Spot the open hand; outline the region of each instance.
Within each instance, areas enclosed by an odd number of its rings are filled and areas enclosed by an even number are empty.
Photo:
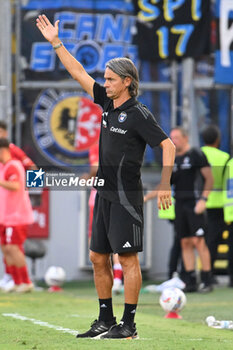
[[[52,25],[48,18],[43,14],[44,15],[39,15],[39,16],[36,20],[37,23],[36,24],[38,28],[41,32],[45,39],[49,41],[52,44],[56,44],[59,42],[58,35],[58,26],[59,20],[56,21],[54,25]]]
[[[161,184],[158,186],[157,195],[157,204],[159,209],[169,209],[169,208],[172,204],[171,189],[169,184]]]

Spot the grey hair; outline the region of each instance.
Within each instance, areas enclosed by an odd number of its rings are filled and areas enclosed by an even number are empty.
[[[109,60],[106,64],[106,68],[107,68],[111,69],[114,73],[118,75],[123,79],[127,78],[125,77],[129,77],[132,79],[131,83],[128,88],[130,96],[132,97],[136,97],[138,95],[139,79],[138,73],[137,69],[132,61],[128,58],[123,57],[125,58],[116,58]]]
[[[179,130],[181,132],[182,136],[187,137],[189,136],[188,130],[182,126],[173,126],[175,127],[171,128],[171,131],[175,130]]]

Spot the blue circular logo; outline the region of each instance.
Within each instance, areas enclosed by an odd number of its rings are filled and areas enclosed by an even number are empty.
[[[118,117],[118,121],[121,123],[123,123],[127,118],[127,113],[125,112],[121,112]]]

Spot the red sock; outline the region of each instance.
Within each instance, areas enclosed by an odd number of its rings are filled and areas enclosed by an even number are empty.
[[[21,275],[18,268],[15,266],[9,266],[10,272],[11,275],[13,279],[15,284],[18,285],[22,283],[22,280]]]
[[[22,282],[27,284],[31,283],[31,281],[28,274],[27,266],[26,265],[17,269],[19,270],[22,280]]]
[[[9,266],[8,266],[5,258],[3,258],[3,260],[5,267],[5,273],[7,274],[11,274],[10,271]]]
[[[120,264],[114,264],[113,269],[114,279],[116,278],[120,280],[122,280],[123,276],[123,273],[122,268]]]

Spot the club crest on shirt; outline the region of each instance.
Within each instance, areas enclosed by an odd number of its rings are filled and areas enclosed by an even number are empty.
[[[187,155],[183,160],[183,164],[181,164],[181,169],[190,169],[192,165],[191,166],[190,159]]]
[[[118,117],[118,121],[121,123],[123,123],[127,118],[127,113],[125,112],[121,112]]]

